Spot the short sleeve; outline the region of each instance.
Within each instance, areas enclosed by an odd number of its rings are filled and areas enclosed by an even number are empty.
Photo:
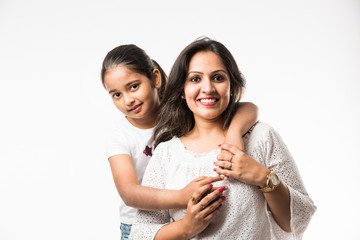
[[[146,239],[153,239],[160,228],[166,224],[170,222],[170,218],[168,210],[147,211],[143,210],[137,210],[136,218],[132,228],[131,234],[129,239],[139,240]],[[167,164],[170,157],[163,143],[159,145],[155,150],[151,159],[146,169],[143,180],[142,185],[160,189],[165,189],[166,172]]]
[[[310,221],[312,216],[316,210],[316,207],[307,192],[304,185],[295,162],[288,149],[282,140],[280,136],[274,129],[270,128],[265,135],[265,153],[266,151],[265,161],[266,167],[274,171],[288,188],[290,195],[290,200],[291,220],[290,222],[292,239],[301,239],[302,236]],[[278,239],[285,239],[280,236],[288,235],[277,226],[273,227],[273,232]],[[270,222],[274,223],[273,218]],[[269,215],[272,219],[271,214]]]
[[[123,154],[131,155],[130,149],[129,145],[128,147],[129,142],[126,136],[125,137],[126,134],[118,129],[113,129],[111,133],[109,133],[106,142],[106,154],[107,158],[109,158],[116,155]]]

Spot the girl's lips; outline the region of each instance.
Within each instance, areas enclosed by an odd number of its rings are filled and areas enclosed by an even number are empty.
[[[128,111],[136,113],[140,111],[141,109],[141,107],[143,103],[136,105],[132,108],[128,110]]]

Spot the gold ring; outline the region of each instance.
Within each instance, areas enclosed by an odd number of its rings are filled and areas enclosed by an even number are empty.
[[[191,197],[191,201],[195,201],[195,199],[192,195]]]
[[[232,165],[232,163],[230,161],[228,168],[231,169]]]
[[[203,203],[199,202],[200,206],[204,209],[205,209],[205,206],[201,204]]]
[[[229,161],[231,164],[233,156],[234,155],[231,155],[231,157]]]

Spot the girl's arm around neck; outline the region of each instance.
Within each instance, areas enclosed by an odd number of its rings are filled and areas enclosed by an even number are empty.
[[[233,145],[237,147],[241,150],[245,150],[243,141],[242,136],[246,134],[249,130],[258,120],[258,107],[254,104],[250,102],[238,102],[237,110],[232,119],[230,125],[226,134],[224,143]],[[228,152],[222,149],[220,154],[218,156],[218,160],[227,160],[232,157]],[[224,176],[225,180],[229,176]]]
[[[242,103],[237,103],[238,107],[236,112],[233,117],[227,132],[225,140],[225,143],[228,143],[234,145],[238,147],[242,150],[244,150],[243,142],[242,140],[242,136],[257,122],[258,118],[258,107],[254,104],[250,102],[240,102]]]
[[[139,184],[133,164],[130,155],[123,154],[121,155],[116,155],[109,158],[109,161],[111,168],[114,181],[119,194],[127,206],[145,210],[155,210],[179,208],[186,208],[188,201],[193,193],[199,189],[216,181],[223,180],[219,177],[199,177],[190,182],[187,186],[180,190],[171,190],[159,189],[143,186]]]
[[[177,190],[162,190],[154,188],[148,187],[143,186],[139,184],[135,169],[130,155],[122,154],[120,155],[116,155],[109,158],[109,161],[114,181],[119,194],[122,199],[126,205],[136,208],[146,210],[153,210],[166,209],[179,208],[187,204],[182,202],[181,192]]]

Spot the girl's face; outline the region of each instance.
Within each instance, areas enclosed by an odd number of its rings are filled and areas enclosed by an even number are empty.
[[[153,126],[143,126],[146,125],[154,125],[155,123],[156,113],[159,106],[159,100],[156,88],[161,84],[161,79],[159,71],[155,68],[154,73],[154,84],[152,85],[150,81],[146,76],[133,71],[126,66],[122,65],[111,67],[106,73],[104,79],[104,84],[106,89],[109,93],[115,105],[127,118],[134,126],[141,128],[147,128]]]
[[[230,79],[224,65],[218,56],[214,52],[208,51],[203,51],[195,54],[190,61],[188,75],[184,86],[184,90],[186,102],[190,110],[193,112],[195,119],[214,120],[219,118],[228,106],[230,99]]]

